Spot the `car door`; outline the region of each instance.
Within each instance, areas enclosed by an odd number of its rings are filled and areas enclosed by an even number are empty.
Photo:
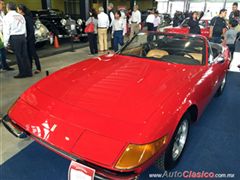
[[[204,27],[202,28],[201,29],[201,35],[205,36],[205,37],[209,38],[210,30],[210,28],[208,27]]]
[[[210,76],[212,83],[211,81],[212,86],[211,90],[212,92],[212,96],[214,95],[220,86],[225,75],[227,70],[226,66],[227,60],[226,58],[225,60],[225,55],[223,50],[214,53],[215,50],[212,46],[211,48],[211,44],[209,44],[210,48],[210,58],[208,63],[208,67],[210,68],[212,72]]]

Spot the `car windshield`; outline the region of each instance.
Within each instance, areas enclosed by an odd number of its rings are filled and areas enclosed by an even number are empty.
[[[190,19],[188,18],[184,19],[184,20],[181,24],[182,27],[188,27],[188,24]]]
[[[148,59],[162,61],[170,63],[184,64],[189,65],[200,65],[204,63],[204,56],[205,48],[204,41],[201,37],[197,36],[193,36],[173,34],[149,33],[142,32],[137,35],[119,51],[119,54],[127,56],[131,56]]]
[[[210,23],[209,21],[205,20],[200,20],[199,23],[200,27],[203,28],[208,27]],[[189,25],[188,24],[190,19],[188,18],[186,18],[181,24],[180,26],[183,27],[188,27]]]

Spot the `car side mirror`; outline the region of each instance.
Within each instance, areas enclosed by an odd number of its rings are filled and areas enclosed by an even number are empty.
[[[216,60],[218,63],[223,63],[224,61],[224,57],[220,55],[220,56],[217,57]]]

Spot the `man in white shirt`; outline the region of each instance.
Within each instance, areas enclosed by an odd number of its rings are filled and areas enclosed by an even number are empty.
[[[6,16],[3,19],[3,26],[4,46],[8,48],[9,42],[13,49],[16,56],[16,58],[19,70],[19,74],[13,77],[16,78],[23,78],[30,77],[33,75],[32,74],[29,57],[28,58],[27,52],[26,31],[26,24],[25,20],[23,16],[16,12],[16,4],[9,2],[6,7],[8,12]]]
[[[100,7],[99,10],[100,13],[98,15],[98,32],[99,46],[100,52],[106,51],[108,50],[107,35],[107,29],[108,29],[110,24],[109,22],[109,18],[107,14],[105,13],[104,12],[104,8],[102,7]]]
[[[129,18],[129,23],[131,28],[130,33],[130,40],[134,35],[134,34],[138,33],[140,31],[141,27],[141,13],[138,9],[138,5],[135,5],[134,8],[134,12],[133,10],[130,20]]]
[[[154,29],[154,22],[155,18],[154,11],[152,10],[150,10],[149,14],[146,19],[147,27],[148,31],[153,31]]]
[[[114,18],[114,9],[113,11],[114,6],[113,3],[109,3],[107,7],[108,11],[109,21],[109,25],[110,23],[108,31],[109,33],[108,32],[109,36],[108,39],[110,40],[111,38],[111,45],[110,49],[114,48],[113,47],[113,42],[112,33],[112,29]]]
[[[0,0],[0,70],[2,69],[7,71],[11,71],[15,69],[9,67],[6,60],[6,51],[3,45],[3,26],[4,10],[4,1],[2,0]]]
[[[157,31],[159,26],[161,23],[161,19],[159,15],[159,12],[157,11],[155,11],[154,16],[155,14],[154,25],[154,31]]]

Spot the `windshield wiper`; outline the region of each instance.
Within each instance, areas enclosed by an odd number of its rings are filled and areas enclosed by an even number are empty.
[[[175,63],[161,58],[147,57],[143,57],[147,59],[160,61],[169,63],[173,64],[177,64]]]

